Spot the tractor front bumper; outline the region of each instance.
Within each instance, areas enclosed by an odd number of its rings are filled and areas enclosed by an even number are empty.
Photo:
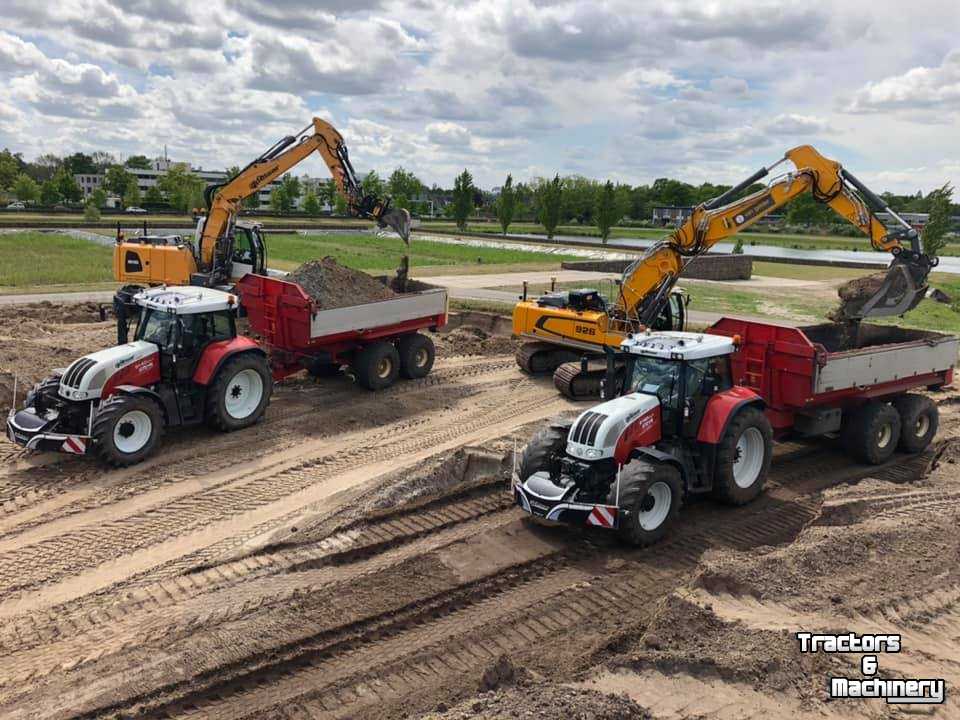
[[[563,487],[555,484],[547,472],[537,472],[530,476],[524,483],[514,482],[514,500],[523,511],[538,519],[564,524],[581,526],[585,525],[609,529],[617,529],[619,522],[619,512],[616,506],[601,504],[576,502],[574,498],[576,491],[576,487]]]
[[[31,450],[61,452],[80,455],[86,454],[92,446],[91,439],[88,435],[66,434],[54,431],[58,420],[47,420],[37,415],[30,408],[18,411],[11,409],[7,419],[7,436],[11,442]]]

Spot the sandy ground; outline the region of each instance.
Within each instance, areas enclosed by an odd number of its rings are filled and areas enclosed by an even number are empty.
[[[524,377],[514,368],[512,340],[465,327],[438,338],[438,360],[432,376],[376,394],[355,388],[346,377],[281,383],[263,424],[231,435],[198,430],[168,434],[157,457],[133,468],[107,471],[92,461],[57,455],[32,456],[0,441],[0,718],[186,717],[223,718],[595,718],[896,717],[881,700],[827,702],[825,677],[840,670],[856,675],[858,656],[799,655],[793,631],[828,629],[903,633],[903,653],[880,657],[883,675],[946,677],[949,702],[934,717],[960,716],[955,688],[960,680],[960,509],[960,394],[935,393],[943,422],[937,449],[875,468],[856,465],[830,443],[778,445],[767,491],[743,509],[696,500],[682,511],[679,524],[663,542],[645,551],[626,548],[609,535],[532,525],[512,505],[506,489],[513,453],[547,417],[582,409],[558,396],[549,380]],[[100,323],[94,312],[53,306],[29,309],[0,308],[1,370],[37,380],[47,369],[112,341],[112,323]]]

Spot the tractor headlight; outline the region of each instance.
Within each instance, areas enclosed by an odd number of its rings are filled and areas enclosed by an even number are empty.
[[[600,450],[591,448],[586,450],[584,454],[586,458],[593,459],[598,459],[602,456],[602,452]]]

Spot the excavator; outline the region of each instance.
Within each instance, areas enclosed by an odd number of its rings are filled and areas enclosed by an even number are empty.
[[[236,221],[244,200],[258,192],[313,153],[318,152],[327,165],[339,191],[345,198],[351,215],[375,220],[379,226],[392,228],[408,245],[411,222],[409,213],[403,209],[391,208],[389,198],[378,198],[364,193],[348,156],[347,148],[340,133],[323,119],[313,118],[312,122],[297,134],[281,139],[226,182],[208,186],[205,190],[206,214],[199,216],[196,233],[196,245],[177,236],[152,236],[145,234],[127,239],[119,229],[114,252],[114,276],[117,281],[132,284],[128,292],[126,287],[117,295],[123,303],[144,285],[195,285],[211,287],[228,287],[246,273],[266,273],[267,250],[259,224]]]
[[[848,325],[848,332],[855,332],[864,318],[901,315],[915,307],[926,294],[928,275],[939,260],[922,253],[918,232],[838,162],[828,159],[808,144],[790,149],[776,164],[763,168],[719,196],[695,207],[690,217],[669,236],[650,247],[643,256],[627,267],[618,283],[618,298],[609,303],[595,290],[587,289],[520,299],[513,311],[513,334],[528,340],[517,352],[517,364],[527,373],[553,372],[555,386],[569,398],[596,396],[605,369],[591,368],[590,359],[599,357],[607,348],[617,348],[628,335],[649,328],[660,330],[682,330],[685,319],[684,304],[673,289],[688,259],[707,253],[715,244],[738,233],[807,191],[866,234],[875,250],[889,252],[893,257],[882,284],[843,306],[840,321]],[[738,199],[740,194],[788,160],[795,168],[774,178],[765,188]],[[877,212],[885,212],[898,226],[889,229],[878,217]]]

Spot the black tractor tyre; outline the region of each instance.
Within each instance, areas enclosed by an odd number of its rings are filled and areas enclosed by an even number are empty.
[[[522,453],[518,467],[519,482],[523,483],[536,472],[547,471],[551,477],[558,477],[560,469],[560,461],[565,455],[567,440],[572,422],[565,422],[557,421],[538,431],[529,442]]]
[[[672,464],[634,460],[621,470],[619,492],[615,480],[607,500],[610,505],[618,504],[619,520],[618,534],[623,541],[638,547],[645,547],[660,541],[675,521],[682,505],[683,489],[679,470]]]
[[[939,422],[939,414],[937,406],[929,397],[915,394],[906,394],[893,399],[892,404],[900,416],[901,426],[899,449],[908,453],[918,453],[926,449],[937,433]]]
[[[225,432],[229,432],[245,428],[257,422],[263,415],[269,403],[273,387],[272,375],[266,358],[261,353],[247,352],[235,356],[225,361],[212,382],[208,386],[206,400],[206,420],[212,428]]]
[[[357,382],[362,386],[372,391],[380,390],[389,387],[397,380],[400,370],[400,356],[396,347],[391,342],[379,341],[366,346],[357,353],[354,359],[353,366]]]
[[[400,372],[403,377],[410,379],[419,379],[427,376],[432,369],[435,359],[436,351],[432,339],[419,333],[413,333],[400,338],[397,345],[400,361]]]
[[[106,463],[115,467],[125,467],[141,462],[153,453],[162,436],[164,421],[160,407],[152,398],[143,396],[118,394],[111,396],[101,403],[95,416],[92,431],[96,454]]]
[[[743,505],[753,500],[761,493],[770,469],[773,451],[773,432],[769,421],[761,409],[754,407],[745,407],[730,420],[717,448],[715,473],[712,494],[720,501],[736,506]]]
[[[899,442],[901,430],[900,414],[893,406],[879,401],[871,400],[845,415],[841,429],[841,439],[846,450],[861,462],[876,465],[886,462],[893,454]]]

